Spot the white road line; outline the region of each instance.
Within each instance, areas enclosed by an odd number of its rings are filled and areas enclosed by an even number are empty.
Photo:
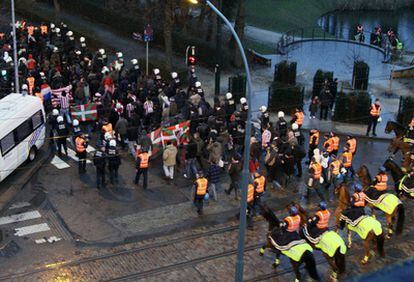
[[[42,232],[51,230],[47,223],[41,223],[43,224],[39,224],[27,226],[19,228],[16,228],[15,231],[14,235],[19,237],[28,235],[30,234]]]
[[[78,161],[78,157],[76,156],[76,152],[73,150],[69,148],[68,149],[68,156],[77,162]],[[85,161],[88,163],[91,163],[91,161],[89,160]]]
[[[18,222],[34,219],[42,217],[41,216],[41,214],[37,211],[28,211],[30,212],[19,213],[21,214],[16,214],[0,218],[0,225],[3,225]]]
[[[7,209],[11,210],[12,209],[16,209],[24,207],[30,206],[30,203],[28,202],[17,202],[13,204]]]
[[[53,164],[56,168],[61,169],[69,168],[71,166],[67,164],[67,163],[57,156],[54,156],[54,157],[51,162],[51,164]]]

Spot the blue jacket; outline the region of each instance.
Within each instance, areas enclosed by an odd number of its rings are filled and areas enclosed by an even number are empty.
[[[210,182],[215,184],[219,182],[220,180],[221,169],[218,165],[214,164],[210,165],[207,171],[207,177],[209,181]]]

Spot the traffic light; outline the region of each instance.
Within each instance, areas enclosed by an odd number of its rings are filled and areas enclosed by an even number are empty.
[[[188,46],[186,52],[186,60],[187,66],[195,66],[196,64],[197,59],[196,58],[195,46]]]

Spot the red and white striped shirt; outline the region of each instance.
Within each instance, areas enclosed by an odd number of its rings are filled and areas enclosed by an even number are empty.
[[[62,109],[68,109],[70,107],[69,100],[69,95],[65,95],[67,96],[60,95],[60,105]]]

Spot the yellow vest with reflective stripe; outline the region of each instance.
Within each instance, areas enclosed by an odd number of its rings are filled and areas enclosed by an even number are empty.
[[[313,248],[307,243],[303,243],[305,244],[299,244],[294,246],[288,250],[285,251],[281,251],[282,253],[291,259],[297,262],[299,262],[305,252],[308,251],[312,252],[313,250]]]
[[[375,207],[381,210],[385,213],[389,215],[393,214],[393,213],[395,209],[401,202],[399,198],[393,194],[389,194],[387,193],[385,197],[383,199],[379,204],[374,204]]]
[[[355,232],[359,235],[361,239],[365,240],[367,236],[370,231],[374,231],[375,235],[377,236],[381,234],[382,234],[382,230],[381,223],[377,220],[370,216],[368,216],[360,221],[357,226],[354,227],[348,224],[348,229]]]
[[[320,240],[318,244],[314,246],[319,249],[330,257],[334,256],[337,249],[340,248],[340,253],[345,255],[347,250],[345,243],[343,240],[336,232],[332,231],[328,231],[324,233],[323,233]]]

